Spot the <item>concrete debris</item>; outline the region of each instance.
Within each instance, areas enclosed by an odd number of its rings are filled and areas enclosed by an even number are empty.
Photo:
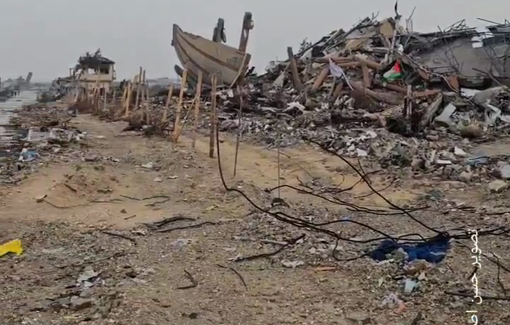
[[[510,179],[510,164],[504,163],[500,165],[499,170],[499,174],[501,178],[506,180]]]
[[[69,126],[69,122],[72,118],[62,104],[55,103],[53,104],[42,104],[26,105],[16,111],[15,115],[10,118],[10,123],[17,126],[21,131],[19,136],[11,143],[6,155],[0,155],[0,184],[17,184],[27,175],[38,170],[39,165],[52,161],[59,160],[67,161],[72,160],[82,160],[82,148],[88,144],[87,134]]]
[[[72,296],[70,300],[70,309],[75,310],[73,311],[78,311],[92,307],[94,303],[94,299],[89,299],[81,298],[76,296]]]
[[[510,96],[508,76],[497,69],[500,58],[489,54],[492,46],[510,48],[503,40],[486,31],[481,32],[469,27],[462,21],[440,32],[426,33],[411,31],[400,25],[399,15],[385,19],[365,18],[346,31],[341,29],[330,34],[284,61],[271,62],[264,73],[257,75],[250,70],[238,89],[222,87],[217,89],[218,129],[224,132],[239,133],[241,139],[264,144],[270,148],[294,146],[310,140],[334,150],[344,156],[370,161],[390,171],[408,170],[413,173],[423,173],[448,180],[470,181],[484,176],[487,170],[480,168],[485,164],[492,171],[498,160],[490,161],[480,157],[472,160],[471,153],[479,142],[506,134],[510,126]],[[173,131],[176,107],[180,105],[186,114],[185,121],[195,105],[193,85],[183,90],[182,102],[177,99],[178,92],[174,89],[167,104],[167,91],[152,92],[146,107],[136,110],[127,118],[130,125],[124,130],[140,132],[147,136],[166,136]],[[203,84],[198,128],[211,128],[211,85]],[[100,117],[116,120],[122,118],[124,110],[112,107],[101,112]],[[475,36],[484,36],[483,47],[473,47],[470,40]],[[501,27],[488,26],[489,31]],[[486,65],[487,59],[495,64]],[[238,115],[242,106],[242,118]]]
[[[146,169],[152,169],[154,168],[154,164],[152,162],[148,162],[150,163],[143,164],[140,166]]]
[[[69,323],[100,322],[113,310],[114,315],[161,316],[162,323],[170,316],[208,319],[215,323],[226,323],[222,309],[189,313],[188,297],[196,297],[197,285],[209,293],[198,306],[216,302],[233,310],[263,297],[262,311],[290,308],[296,319],[275,319],[275,323],[318,323],[286,298],[310,300],[310,293],[302,289],[285,298],[282,289],[301,274],[313,275],[313,288],[325,292],[354,292],[357,300],[313,297],[324,323],[374,324],[381,314],[391,314],[379,307],[387,307],[396,310],[391,315],[394,322],[428,303],[442,310],[429,317],[452,316],[447,309],[459,296],[444,298],[447,287],[461,287],[456,280],[461,240],[453,240],[454,223],[478,227],[477,221],[491,219],[492,222],[508,223],[508,211],[468,206],[471,188],[481,188],[487,202],[493,198],[503,199],[510,183],[510,153],[507,144],[496,153],[487,145],[492,140],[506,137],[510,128],[510,83],[500,58],[487,49],[494,44],[506,51],[510,46],[497,36],[484,35],[481,47],[473,47],[471,40],[480,33],[460,22],[438,33],[418,33],[400,26],[400,15],[382,20],[365,18],[347,31],[339,29],[294,54],[290,47],[288,61],[272,62],[264,73],[257,75],[251,72],[238,78],[243,81],[231,88],[221,87],[213,94],[211,85],[204,84],[201,97],[195,97],[195,86],[183,83],[181,89],[148,91],[142,105],[119,107],[113,94],[112,103],[97,108],[93,114],[110,121],[122,120],[129,123],[104,130],[90,127],[91,119],[79,119],[86,130],[97,130],[106,135],[87,134],[68,124],[79,113],[91,111],[85,103],[27,105],[13,119],[23,130],[9,157],[0,156],[0,181],[15,183],[50,161],[71,163],[70,174],[58,175],[58,184],[52,174],[44,188],[48,194],[35,197],[43,212],[62,211],[77,219],[81,213],[97,224],[89,225],[75,221],[72,226],[32,225],[33,231],[24,235],[30,242],[31,253],[8,260],[4,272],[11,300],[19,296],[17,281],[30,288],[34,285],[48,287],[37,291],[44,296],[40,306],[28,306],[33,290],[15,307],[18,313],[49,311]],[[223,191],[214,168],[216,160],[201,164],[203,138],[194,150],[160,141],[157,146],[146,139],[112,150],[107,143],[129,133],[122,141],[140,140],[136,136],[187,136],[189,119],[200,132],[214,125],[212,106],[217,108],[218,130],[238,135],[239,139],[278,149],[278,158],[258,164],[261,156],[252,152],[241,160],[250,160],[241,170],[244,175],[269,170],[278,160],[277,182],[290,186],[293,177],[306,191],[332,204],[349,206],[348,210],[259,189],[277,181],[266,177],[257,184],[247,178],[227,179],[232,188],[254,193],[261,207],[241,217],[234,215],[245,211],[238,198]],[[371,168],[359,181],[323,152],[304,161],[279,149],[312,142],[358,164],[360,170]],[[398,244],[394,236],[370,254],[355,254],[357,244],[369,244],[375,234],[393,234],[407,244]],[[402,231],[412,228],[401,216],[423,210],[420,227],[430,223],[425,245],[417,237],[425,230]],[[173,289],[176,278],[167,265],[187,266],[184,271],[195,285]],[[128,220],[146,228],[110,232],[106,225],[111,221]],[[231,306],[227,298],[253,286],[250,300]],[[250,260],[254,264],[238,268],[214,263],[221,258],[239,263]],[[275,264],[288,269],[279,269],[279,278],[260,282],[262,271],[270,276]],[[223,133],[220,141],[225,149],[222,161],[238,161],[227,156],[230,137]],[[400,198],[373,195],[394,186]],[[168,209],[185,209],[197,219],[175,212],[173,217],[164,217]],[[229,287],[213,283],[223,271]],[[34,194],[42,193],[39,186],[25,194],[33,205]],[[245,243],[258,242],[255,254],[250,254]],[[165,219],[151,223],[142,223],[151,214]],[[23,269],[32,262],[36,273],[28,274]],[[356,191],[343,190],[340,182],[353,185]],[[412,179],[412,188],[400,186],[407,179]],[[376,207],[384,201],[396,209]],[[240,225],[230,228],[227,216]],[[299,218],[274,218],[295,213]],[[176,299],[166,299],[169,287]],[[373,306],[374,291],[381,306]],[[123,307],[117,291],[127,298]],[[343,236],[334,245],[329,237]],[[125,91],[126,100],[139,101]],[[359,232],[357,225],[371,225]],[[90,176],[80,168],[90,167]],[[235,288],[232,283],[242,284],[244,289]],[[184,116],[176,118],[176,107]],[[227,240],[235,233],[236,243]],[[385,225],[380,232],[374,225]],[[283,168],[280,159],[287,159]],[[289,171],[300,168],[299,174]]]
[[[488,186],[490,192],[499,193],[505,191],[507,188],[508,190],[508,183],[504,181],[500,180],[495,180],[491,182],[490,182]]]
[[[305,264],[304,262],[300,260],[292,261],[285,261],[285,260],[281,262],[283,266],[287,267],[288,268],[295,268],[299,266],[301,266]]]

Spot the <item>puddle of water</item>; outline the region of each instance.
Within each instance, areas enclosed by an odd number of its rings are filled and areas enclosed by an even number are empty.
[[[16,144],[17,140],[20,136],[21,132],[20,128],[16,126],[10,125],[10,118],[15,115],[15,110],[22,107],[24,105],[36,102],[37,94],[35,91],[23,91],[17,96],[11,98],[4,102],[0,102],[0,157],[10,156],[15,154],[6,149]]]

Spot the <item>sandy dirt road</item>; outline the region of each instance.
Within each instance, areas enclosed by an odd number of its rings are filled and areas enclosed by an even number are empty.
[[[253,212],[255,208],[238,194],[227,192],[221,183],[216,159],[208,158],[208,138],[204,135],[199,137],[196,149],[192,149],[190,135],[183,135],[179,144],[172,146],[166,139],[148,138],[120,131],[126,126],[121,122],[105,123],[88,116],[79,116],[72,124],[94,139],[83,155],[90,161],[78,161],[65,157],[44,166],[18,186],[0,188],[0,242],[21,237],[26,253],[20,257],[3,257],[0,261],[0,277],[5,289],[0,293],[1,317],[8,324],[289,324],[410,324],[420,312],[425,316],[418,324],[465,324],[465,310],[470,306],[461,298],[444,295],[440,286],[461,284],[470,271],[469,253],[457,246],[443,264],[427,271],[428,279],[418,293],[404,296],[396,264],[378,265],[368,259],[339,263],[330,257],[330,242],[323,237]],[[236,177],[232,176],[235,148],[235,139],[221,135],[222,169],[229,186],[243,190],[261,206],[268,207],[278,191],[270,193],[264,190],[278,185],[277,153],[258,146],[242,144]],[[311,147],[282,149],[280,184],[296,185],[318,179],[323,184],[349,186],[359,181],[359,177],[340,160]],[[280,196],[297,211],[312,218],[315,211],[354,218],[346,208],[282,188]],[[382,192],[388,199],[401,205],[410,204],[435,186],[423,180],[415,183],[397,182]],[[362,182],[348,192],[341,194],[341,198],[368,207],[385,207],[389,206]],[[417,225],[399,216],[358,216],[359,220],[383,226],[395,233],[405,233],[416,230]],[[148,229],[144,224],[170,217],[192,218],[196,227],[158,233]],[[281,247],[281,242],[306,233],[305,240],[275,256],[240,262],[231,261],[236,257],[272,252]],[[479,311],[496,313],[501,321],[510,319],[504,304],[487,302]],[[371,176],[373,187],[386,188],[393,181],[382,173]],[[458,220],[456,216],[430,215],[427,221],[437,226]],[[399,296],[403,305],[382,307],[382,300],[392,294]],[[365,232],[346,227],[341,229],[353,237],[365,236]],[[346,243],[339,250],[348,257],[357,253]],[[92,269],[97,275],[86,280],[78,279]],[[141,166],[152,162],[152,169]],[[44,203],[35,199],[45,195]],[[496,270],[488,268],[488,275]]]

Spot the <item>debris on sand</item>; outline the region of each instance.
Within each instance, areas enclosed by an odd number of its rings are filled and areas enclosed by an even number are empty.
[[[271,63],[262,75],[247,74],[238,89],[219,87],[213,96],[210,84],[203,83],[197,118],[193,111],[197,103],[192,86],[180,92],[178,100],[171,95],[178,95],[173,87],[169,98],[162,92],[152,92],[145,105],[136,108],[126,119],[131,125],[125,130],[137,130],[148,136],[160,135],[166,137],[174,130],[175,108],[179,106],[185,117],[179,119],[184,126],[192,120],[201,129],[211,128],[212,97],[217,99],[219,131],[235,133],[243,140],[266,145],[270,148],[292,146],[311,141],[327,147],[345,157],[362,159],[399,174],[403,168],[409,176],[418,173],[447,180],[467,183],[478,182],[497,169],[497,161],[505,161],[504,157],[496,157],[487,168],[471,168],[465,157],[470,156],[480,142],[505,136],[510,128],[510,104],[509,77],[503,68],[504,59],[494,53],[494,49],[506,49],[510,47],[498,33],[504,33],[508,25],[489,25],[483,31],[467,26],[463,20],[437,32],[429,33],[418,32],[403,26],[402,16],[396,11],[395,16],[384,19],[373,17],[364,18],[350,28],[333,31],[314,43],[289,56],[287,60]],[[474,36],[483,39],[476,47],[472,42]]]

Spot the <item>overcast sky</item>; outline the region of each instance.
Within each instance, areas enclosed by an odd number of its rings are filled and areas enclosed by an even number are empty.
[[[132,77],[141,64],[146,70],[150,78],[167,76],[176,77],[172,66],[179,62],[171,45],[171,26],[175,23],[187,31],[210,38],[218,18],[225,18],[227,42],[234,47],[238,46],[242,20],[245,11],[252,11],[255,27],[250,36],[248,50],[252,55],[252,63],[259,71],[264,69],[270,59],[284,58],[287,46],[294,46],[296,51],[300,42],[305,36],[314,41],[335,29],[351,27],[359,19],[377,12],[381,18],[393,15],[394,0],[192,0],[10,0],[0,0],[0,74],[2,78],[25,76],[31,70],[34,74],[34,80],[51,80],[56,77],[67,75],[69,67],[74,65],[78,57],[88,51],[93,52],[100,47],[103,54],[115,61],[118,78]],[[425,1],[409,0],[400,0],[400,13],[406,18],[417,7],[413,19],[415,30],[426,31],[437,30],[437,26],[445,27],[465,17],[471,25],[479,25],[478,17],[500,22],[510,17],[510,0],[429,0]]]

